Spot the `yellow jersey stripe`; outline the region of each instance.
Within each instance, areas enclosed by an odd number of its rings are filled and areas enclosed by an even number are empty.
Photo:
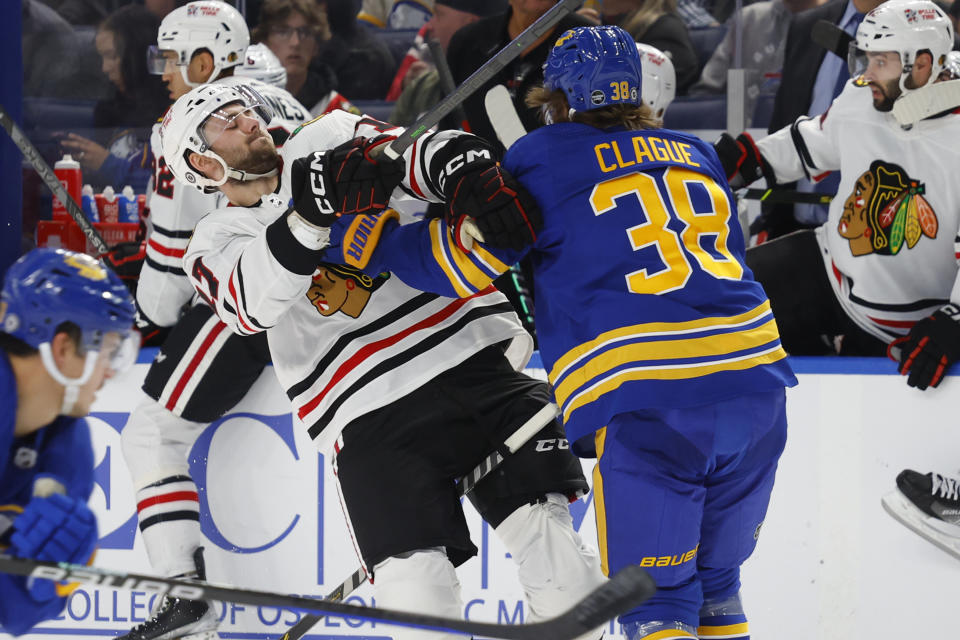
[[[772,317],[760,326],[744,331],[693,338],[634,343],[607,350],[585,362],[579,368],[570,371],[559,385],[555,379],[551,379],[558,402],[562,404],[569,395],[591,380],[625,364],[649,360],[666,360],[663,364],[651,365],[656,368],[671,368],[679,366],[668,361],[674,358],[710,358],[708,362],[699,362],[693,364],[708,364],[721,356],[738,351],[760,347],[777,340],[779,336],[775,321]]]
[[[470,296],[473,292],[469,291],[466,286],[458,277],[453,267],[450,263],[444,249],[445,241],[445,234],[441,226],[439,219],[434,219],[429,224],[432,251],[434,259],[441,268],[454,289],[457,295],[462,298]]]
[[[649,635],[644,636],[643,640],[661,640],[698,638],[696,636],[692,635],[685,631],[677,629],[667,629],[655,632]]]
[[[612,343],[627,339],[653,337],[668,335],[679,335],[748,325],[770,311],[769,300],[744,313],[728,317],[710,317],[677,323],[660,322],[632,325],[605,332],[590,341],[583,343],[572,349],[559,358],[552,368],[549,376],[550,380],[556,380],[579,359],[589,356],[591,352],[602,349]]]
[[[488,251],[479,243],[474,243],[471,252],[487,269],[492,274],[501,275],[511,267],[503,262],[493,254]]]
[[[603,455],[607,427],[605,426],[596,431],[594,435],[597,460],[593,470],[593,491],[594,505],[597,528],[597,534],[602,573],[609,577],[608,552],[605,521],[606,522],[603,479],[600,470],[599,462]]]
[[[745,637],[749,632],[749,623],[744,622],[729,625],[707,626],[702,626],[698,627],[698,637],[702,640],[718,640],[732,638]]]
[[[563,400],[557,394],[557,401],[561,405],[563,419],[565,423],[573,411],[628,382],[640,380],[671,380],[695,378],[722,371],[739,371],[785,359],[787,354],[778,343],[777,345],[767,350],[709,363],[696,363],[677,365],[670,367],[657,366],[637,367],[626,369],[599,380],[589,387],[570,397]]]
[[[452,258],[459,273],[474,289],[471,294],[483,289],[490,285],[493,279],[477,267],[463,251],[456,245],[451,234],[446,232],[446,243],[449,254]]]

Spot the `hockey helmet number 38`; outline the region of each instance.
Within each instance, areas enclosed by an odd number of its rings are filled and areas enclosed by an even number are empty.
[[[208,84],[195,88],[177,100],[164,116],[159,129],[162,152],[168,167],[176,179],[185,184],[194,186],[202,190],[221,186],[230,178],[241,181],[252,180],[277,173],[253,174],[232,168],[212,148],[221,134],[239,117],[256,117],[264,129],[273,117],[273,112],[266,100],[252,87],[245,85]],[[212,179],[202,174],[189,163],[189,156],[192,152],[214,159],[223,167],[223,176],[219,179]],[[233,103],[243,106],[241,110],[228,113],[223,109]]]
[[[550,90],[564,90],[571,108],[577,111],[586,111],[616,104],[641,104],[642,63],[633,38],[625,30],[615,26],[581,27],[566,31],[557,41],[548,56],[544,68],[544,86]]]
[[[888,1],[866,14],[857,31],[855,42],[851,44],[848,60],[851,76],[855,78],[863,74],[867,66],[867,54],[871,52],[898,52],[902,65],[902,73],[899,84],[902,91],[906,92],[920,87],[907,87],[906,83],[919,53],[929,51],[932,58],[932,71],[927,84],[934,82],[947,61],[947,54],[953,47],[954,33],[951,21],[936,4],[927,0]]]

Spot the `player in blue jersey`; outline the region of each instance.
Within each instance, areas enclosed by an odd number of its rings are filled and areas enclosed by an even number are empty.
[[[88,255],[61,250],[35,249],[18,260],[6,273],[0,299],[0,550],[17,556],[52,561],[87,563],[97,543],[97,523],[86,503],[93,488],[93,451],[86,416],[102,383],[135,358],[137,341],[130,339],[135,310],[131,296],[119,278]],[[20,635],[39,622],[57,616],[64,607],[70,586],[4,574],[0,576],[0,631]]]
[[[611,573],[630,563],[646,567],[660,586],[656,597],[620,618],[629,638],[748,638],[748,625],[739,599],[740,566],[753,551],[767,507],[777,464],[786,439],[785,387],[795,385],[767,298],[744,263],[744,244],[733,199],[714,149],[696,137],[661,129],[641,99],[641,62],[632,38],[616,26],[569,30],[557,42],[545,63],[545,87],[531,93],[530,104],[541,107],[549,125],[526,135],[507,152],[502,169],[489,157],[463,155],[447,169],[454,174],[465,162],[488,172],[489,180],[475,180],[467,189],[451,188],[445,218],[400,226],[385,213],[328,221],[332,239],[323,259],[341,261],[372,273],[387,269],[413,286],[447,295],[472,296],[525,254],[533,260],[540,350],[571,441],[580,456],[598,456],[593,482],[603,569]],[[294,163],[294,184],[305,185],[293,202],[298,213],[330,210],[350,176],[332,176],[317,152]],[[463,224],[467,216],[484,218],[482,227],[498,231],[471,247]],[[487,214],[490,204],[508,200],[515,205]]]

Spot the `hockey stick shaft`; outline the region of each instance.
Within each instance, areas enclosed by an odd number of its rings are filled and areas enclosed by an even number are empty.
[[[193,600],[208,599],[254,605],[309,610],[338,616],[432,630],[442,630],[512,640],[537,640],[541,638],[568,640],[605,623],[613,617],[640,605],[654,593],[655,587],[649,575],[638,566],[629,566],[589,594],[586,598],[562,615],[539,623],[515,625],[502,625],[367,607],[298,596],[116,571],[66,563],[55,563],[0,555],[0,572],[62,582],[73,582],[103,588],[135,590]]]
[[[512,454],[520,448],[560,413],[556,404],[550,403],[542,408],[504,441],[504,447]],[[471,491],[477,483],[501,464],[504,458],[499,451],[494,451],[468,474],[457,483],[458,495],[462,497]],[[324,598],[337,601],[348,595],[366,581],[367,571],[361,567]],[[323,616],[308,614],[295,624],[282,636],[280,640],[300,640]]]
[[[558,2],[466,79],[459,87],[405,130],[387,146],[384,152],[390,159],[396,159],[419,138],[444,117],[493,77],[545,34],[552,30],[564,16],[573,12],[580,6],[583,0],[560,0]]]
[[[436,39],[431,37],[427,39],[427,44],[437,70],[440,85],[445,95],[451,95],[456,89],[454,80],[448,64],[442,47]],[[461,104],[459,104],[452,110],[459,125],[466,120],[466,115]]]
[[[764,202],[775,203],[816,204],[829,204],[835,196],[827,194],[822,194],[811,192],[803,192],[792,190],[766,189],[747,189],[742,192],[738,192],[739,197],[747,199],[759,200]]]
[[[0,123],[11,139],[44,182],[57,198],[61,201],[68,212],[95,248],[98,253],[106,253],[109,249],[105,241],[86,217],[79,206],[62,185],[54,172],[42,157],[38,150],[17,125],[13,120],[4,106],[0,103]]]

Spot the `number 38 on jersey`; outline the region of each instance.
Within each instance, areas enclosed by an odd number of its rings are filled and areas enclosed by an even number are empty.
[[[740,280],[743,273],[743,266],[731,253],[728,246],[733,205],[725,190],[707,176],[683,167],[673,166],[664,170],[661,182],[651,175],[635,171],[597,184],[592,191],[589,201],[595,215],[602,215],[624,205],[626,198],[636,198],[642,208],[645,220],[625,229],[626,238],[635,252],[648,247],[655,247],[662,264],[651,264],[624,274],[629,292],[641,294],[662,294],[683,288],[696,267],[718,279]],[[670,223],[674,218],[683,224],[682,230]]]

